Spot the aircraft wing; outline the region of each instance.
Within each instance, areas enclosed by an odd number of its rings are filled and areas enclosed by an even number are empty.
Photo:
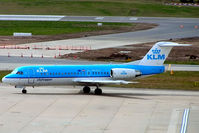
[[[73,82],[80,84],[93,85],[100,84],[98,85],[112,84],[119,84],[117,85],[122,84],[126,84],[135,83],[139,83],[137,82],[133,82],[122,80],[109,80],[101,79],[103,80],[97,79],[75,79]]]

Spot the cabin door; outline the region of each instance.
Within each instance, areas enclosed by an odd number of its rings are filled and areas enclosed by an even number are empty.
[[[28,84],[34,84],[34,82],[35,74],[33,69],[29,69],[28,72]]]

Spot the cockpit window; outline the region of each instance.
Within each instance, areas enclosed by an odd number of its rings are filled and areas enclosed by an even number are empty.
[[[15,74],[19,71],[15,70],[11,72],[11,74]]]
[[[23,75],[23,72],[21,71],[19,71],[15,74]]]

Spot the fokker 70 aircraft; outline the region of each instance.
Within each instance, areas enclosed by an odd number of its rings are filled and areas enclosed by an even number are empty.
[[[102,90],[99,87],[103,85],[110,84],[124,84],[135,83],[131,81],[139,77],[143,77],[148,75],[152,75],[162,73],[165,71],[165,67],[163,65],[164,62],[171,50],[175,46],[191,46],[188,44],[181,44],[170,42],[157,42],[142,59],[138,61],[121,64],[116,64],[94,65],[54,65],[50,66],[46,65],[42,66],[25,66],[16,68],[13,72],[5,76],[2,80],[5,83],[13,85],[17,88],[22,88],[22,93],[26,93],[26,86],[48,86],[55,85],[53,86],[62,85],[79,85],[83,86],[83,93],[90,93],[90,86],[96,86],[94,93],[99,95],[102,94]]]

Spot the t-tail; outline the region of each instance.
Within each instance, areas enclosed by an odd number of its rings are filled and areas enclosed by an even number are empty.
[[[141,61],[140,59],[139,65],[152,66],[162,66],[164,62],[168,56],[171,50],[174,46],[189,46],[192,44],[180,44],[172,42],[159,42],[155,44],[144,57]]]

